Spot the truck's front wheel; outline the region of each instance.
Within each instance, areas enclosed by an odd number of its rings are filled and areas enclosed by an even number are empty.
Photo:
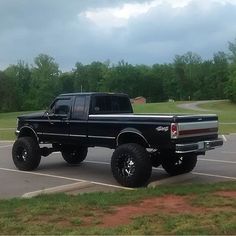
[[[12,151],[12,155],[13,161],[16,167],[20,170],[26,171],[30,171],[35,169],[37,168],[39,164],[41,159],[40,150],[39,146],[36,140],[30,137],[21,137],[16,140],[13,146]]]
[[[152,165],[150,159],[146,150],[141,146],[137,144],[129,143],[131,144],[124,144],[118,147],[114,152],[112,156],[111,163],[111,167],[114,178],[122,185],[128,187],[138,187],[142,186],[147,182],[150,177],[152,169]]]
[[[163,156],[162,162],[162,166],[166,171],[168,173],[171,175],[177,175],[187,173],[193,170],[196,165],[197,161],[197,155],[193,153],[185,154],[178,154],[170,152]]]
[[[81,148],[76,148],[73,150],[64,150],[60,153],[62,153],[62,156],[67,163],[71,165],[75,165],[81,163],[85,159],[87,155],[88,149],[87,147],[79,147]]]

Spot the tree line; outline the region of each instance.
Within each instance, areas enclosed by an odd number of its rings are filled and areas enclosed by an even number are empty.
[[[177,100],[229,99],[233,102],[236,102],[236,40],[233,42],[229,42],[229,53],[221,52],[216,52],[211,60],[204,60],[198,55],[192,52],[188,52],[182,55],[176,55],[172,63],[166,64],[155,64],[151,66],[145,65],[133,65],[126,62],[122,61],[114,65],[107,61],[103,63],[98,61],[85,65],[79,62],[75,64],[75,68],[67,72],[61,72],[58,65],[53,57],[43,54],[38,55],[34,60],[34,64],[30,66],[23,61],[19,61],[16,65],[9,65],[4,71],[0,71],[0,112],[34,110],[43,109],[47,107],[54,97],[61,93],[80,92],[118,92],[127,93],[132,98],[139,96],[145,96],[148,102],[157,102],[166,101],[170,99]]]

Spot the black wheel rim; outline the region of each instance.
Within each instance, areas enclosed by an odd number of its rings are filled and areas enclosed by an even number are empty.
[[[73,150],[70,154],[71,157],[75,159],[78,155],[78,152],[75,150]]]
[[[130,177],[134,175],[135,171],[135,162],[132,156],[128,154],[121,154],[119,157],[117,165],[118,171],[120,176],[125,177]]]
[[[176,166],[177,167],[182,165],[183,164],[183,160],[184,160],[183,156],[177,156],[175,157],[174,166]]]
[[[28,157],[28,153],[26,149],[22,147],[21,147],[19,148],[18,148],[16,153],[16,157],[18,161],[23,162],[27,161]]]

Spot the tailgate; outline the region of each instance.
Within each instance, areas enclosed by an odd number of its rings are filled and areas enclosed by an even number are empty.
[[[175,116],[175,123],[171,123],[171,138],[175,139],[192,137],[203,136],[218,134],[218,119],[217,115],[188,115],[186,116]]]

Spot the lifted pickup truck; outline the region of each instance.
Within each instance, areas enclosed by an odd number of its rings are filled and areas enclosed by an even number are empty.
[[[151,176],[152,166],[156,167],[160,165],[171,175],[176,175],[192,171],[196,164],[198,155],[204,155],[206,151],[214,148],[223,145],[223,140],[218,138],[218,117],[215,115],[195,115],[163,114],[133,114],[133,110],[128,96],[124,94],[96,93],[74,93],[72,94],[63,94],[58,96],[51,105],[48,111],[40,114],[23,115],[18,117],[17,138],[13,146],[12,153],[14,163],[18,169],[28,171],[33,170],[38,167],[42,156],[47,156],[53,152],[60,151],[65,161],[72,165],[80,163],[86,158],[88,147],[93,147],[97,146],[115,149],[111,159],[111,167],[114,178],[123,186],[136,187],[144,185]],[[41,144],[51,144],[45,146]]]

